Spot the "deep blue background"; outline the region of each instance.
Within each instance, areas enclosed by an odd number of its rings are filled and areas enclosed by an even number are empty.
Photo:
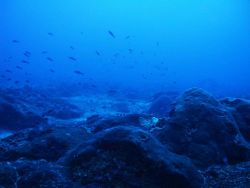
[[[29,80],[31,85],[40,86],[48,84],[53,85],[60,83],[89,82],[101,85],[117,85],[121,87],[155,89],[159,90],[163,88],[178,89],[184,89],[196,86],[205,88],[212,92],[223,92],[227,94],[249,94],[250,88],[250,1],[246,0],[123,0],[116,1],[110,0],[0,0],[0,46],[1,58],[0,73],[6,77],[0,79],[2,85],[13,86],[13,81],[6,81],[7,77],[19,81],[18,87],[24,85],[25,80]],[[75,69],[84,72],[84,76],[74,74]],[[31,52],[31,57],[27,58],[23,54],[26,50]],[[108,33],[110,29],[117,38],[112,38]],[[29,65],[19,63],[23,60],[30,61]],[[48,62],[47,57],[53,58],[55,62]],[[75,62],[69,59],[70,55],[76,58]],[[13,73],[6,73],[5,69],[11,69]],[[17,65],[22,66],[23,70],[16,69]],[[13,43],[12,40],[17,40],[21,43]],[[100,52],[100,56],[96,55],[96,51]],[[51,73],[50,69],[54,69],[55,73]],[[47,51],[47,54],[42,54],[42,51]],[[47,34],[51,32],[53,36]]]

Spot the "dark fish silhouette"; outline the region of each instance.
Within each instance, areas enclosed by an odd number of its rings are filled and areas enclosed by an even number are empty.
[[[42,116],[43,117],[49,116],[50,114],[54,112],[54,111],[55,110],[52,109],[48,110],[48,111],[43,113]]]
[[[126,40],[131,38],[130,37],[129,35],[125,37]]]
[[[11,41],[13,42],[11,43],[20,43],[20,41],[15,39]]]
[[[106,92],[110,95],[113,95],[118,93],[119,92],[115,89],[110,89]]]
[[[71,56],[68,58],[73,61],[77,61],[77,59]]]
[[[50,57],[47,57],[47,60],[51,62],[52,62],[54,61],[55,60]]]
[[[50,69],[50,72],[54,73],[55,71],[52,69]]]
[[[47,114],[51,114],[54,110],[55,109],[51,109],[47,111]]]
[[[146,75],[142,75],[142,77],[145,81],[146,80],[148,79]]]
[[[12,71],[8,69],[6,69],[5,72],[10,73],[12,73]]]
[[[42,54],[47,54],[47,51],[42,51]]]
[[[84,73],[78,70],[75,70],[74,73],[80,75],[84,75]]]
[[[16,68],[22,70],[22,67],[20,66],[16,66]]]
[[[96,55],[100,56],[101,55],[99,51],[96,51]]]
[[[116,37],[113,32],[109,30],[108,32],[111,37],[116,38]]]
[[[1,76],[1,78],[5,78],[5,75],[1,74],[0,78]]]
[[[17,84],[21,83],[18,81],[13,82],[16,84]]]
[[[120,55],[118,52],[113,55],[115,58],[118,58]]]
[[[11,81],[13,79],[9,78],[8,77],[7,81]]]
[[[70,46],[70,49],[72,50],[76,49],[72,46]]]
[[[91,84],[92,89],[93,88],[97,88],[98,87],[94,84]]]
[[[50,36],[54,36],[55,35],[51,32],[48,32],[49,37]]]
[[[22,60],[21,63],[26,64],[30,64],[28,61],[24,60]]]
[[[133,49],[128,49],[129,53],[132,54],[133,53]]]
[[[25,51],[24,54],[24,56],[29,57],[31,56],[31,53],[29,51]]]

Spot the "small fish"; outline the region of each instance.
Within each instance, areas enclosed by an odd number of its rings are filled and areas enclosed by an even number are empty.
[[[20,66],[16,66],[16,68],[22,70],[22,67]]]
[[[50,69],[50,72],[52,73],[56,72],[52,69]]]
[[[50,57],[47,57],[47,60],[51,62],[52,62],[54,61],[55,60]]]
[[[118,52],[113,55],[115,58],[118,58],[120,55]]]
[[[130,39],[130,36],[129,35],[125,37],[126,40]]]
[[[146,75],[142,75],[142,78],[145,80],[147,80],[147,76]]]
[[[68,58],[73,61],[77,61],[77,59],[71,56]]]
[[[17,84],[21,83],[20,82],[16,80],[14,83]]]
[[[99,56],[101,55],[99,51],[96,51],[96,55]]]
[[[109,30],[108,33],[111,37],[116,38],[116,37],[113,32]]]
[[[115,89],[110,89],[106,92],[110,95],[113,95],[118,93],[119,92]]]
[[[22,60],[21,63],[26,64],[30,64],[28,61],[24,60]]]
[[[25,51],[23,55],[27,57],[30,57],[31,55],[32,54],[28,51]]]
[[[70,49],[72,50],[76,49],[72,46],[70,46]]]
[[[47,111],[47,114],[50,114],[55,111],[52,109],[51,109]]]
[[[55,35],[51,32],[48,32],[49,37],[50,36],[54,36]]]
[[[13,42],[11,43],[20,43],[20,41],[15,39],[11,41]]]
[[[55,110],[52,109],[48,110],[48,111],[43,113],[42,116],[43,118],[50,115],[53,111],[54,113],[54,111]]]
[[[0,77],[2,78],[6,78],[4,77],[6,76],[1,74]]]
[[[43,51],[40,53],[44,54],[47,54],[47,51]]]
[[[158,48],[159,46],[159,42],[157,40],[156,45]]]
[[[30,83],[30,81],[29,80],[25,80],[26,83]]]
[[[11,81],[13,79],[9,78],[8,77],[7,81]]]
[[[80,75],[84,75],[84,73],[78,70],[75,70],[74,73]]]
[[[10,73],[12,73],[12,71],[8,69],[6,69],[5,72]]]
[[[133,53],[133,49],[128,49],[129,53],[132,54]]]

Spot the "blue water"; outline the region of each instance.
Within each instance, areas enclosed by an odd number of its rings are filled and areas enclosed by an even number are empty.
[[[26,85],[33,87],[55,87],[61,84],[68,85],[80,83],[85,84],[93,84],[99,87],[122,88],[143,90],[155,92],[161,90],[182,90],[192,87],[201,87],[213,93],[217,93],[221,95],[242,96],[249,94],[250,88],[250,4],[249,0],[128,0],[115,1],[111,0],[20,0],[0,0],[0,61],[1,87],[22,87]],[[85,75],[78,74],[74,71],[81,72]],[[114,36],[109,35],[110,30]]]

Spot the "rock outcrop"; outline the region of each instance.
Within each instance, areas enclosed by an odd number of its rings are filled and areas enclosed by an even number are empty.
[[[240,130],[240,131],[247,141],[250,141],[250,100],[231,98],[227,98],[222,100],[221,99],[221,103],[225,105],[233,115],[237,123]]]
[[[170,152],[165,148],[153,137],[148,133],[139,128],[131,127],[115,127],[102,132],[89,141],[80,145],[66,156],[64,162],[67,168],[69,168],[71,178],[84,185],[92,184],[94,183],[98,185],[97,187],[162,187],[177,188],[201,187],[202,183],[202,177],[189,159],[177,155]]]
[[[170,114],[169,120],[165,124],[164,128],[160,131],[157,136],[161,142],[169,146],[170,150],[178,154],[187,156],[194,160],[195,164],[200,167],[207,167],[214,164],[233,164],[249,160],[250,154],[250,149],[249,145],[243,137],[233,116],[221,103],[212,96],[203,90],[194,88],[187,91],[177,99],[176,103]]]
[[[82,122],[66,118],[56,122],[63,122],[59,125],[46,124],[38,126],[32,119],[33,125],[29,124],[31,117],[37,118],[36,114],[25,113],[24,108],[12,98],[5,97],[0,103],[0,122],[5,122],[3,128],[7,125],[12,125],[14,130],[28,127],[0,140],[0,187],[12,188],[17,187],[23,188],[30,187],[70,187],[75,188],[86,187],[90,188],[95,187],[109,188],[116,187],[133,187],[137,188],[144,187],[194,188],[225,187],[250,187],[249,165],[250,159],[250,148],[249,144],[250,136],[250,102],[243,99],[229,99],[218,100],[208,93],[200,89],[195,88],[187,91],[175,100],[170,100],[155,103],[151,106],[153,110],[148,114],[131,114],[116,116],[93,115]],[[164,107],[158,109],[159,105]],[[170,102],[174,105],[169,106]]]

